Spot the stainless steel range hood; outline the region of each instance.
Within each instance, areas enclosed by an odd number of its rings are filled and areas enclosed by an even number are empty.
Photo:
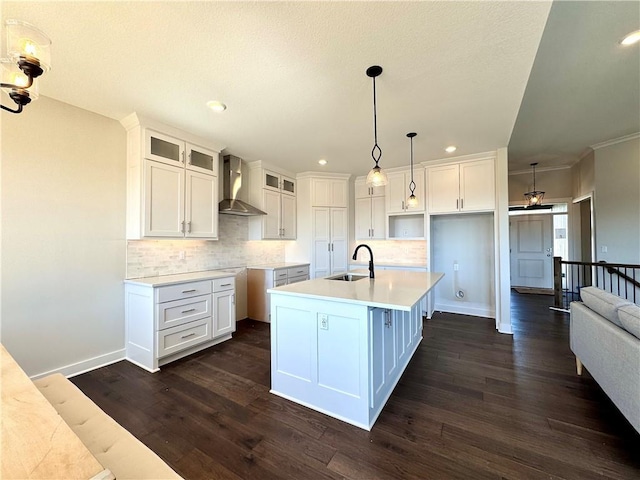
[[[242,184],[242,160],[232,155],[225,155],[223,158],[223,199],[219,204],[219,213],[243,216],[267,215],[263,211],[237,198],[239,192]]]

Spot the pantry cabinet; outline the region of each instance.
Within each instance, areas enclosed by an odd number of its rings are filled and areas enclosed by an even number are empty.
[[[268,239],[283,240],[296,240],[296,181],[293,176],[267,166],[262,161],[249,163],[249,203],[264,211],[266,215],[258,216],[249,218],[249,240],[264,240]]]
[[[495,185],[494,162],[493,158],[459,163],[434,166],[426,169],[428,181],[428,209],[430,214],[490,211],[495,210]]]
[[[218,239],[218,156],[221,148],[209,143],[208,147],[198,146],[208,141],[165,125],[141,117],[134,113],[121,121],[127,132],[127,239],[158,238],[189,238]]]
[[[310,275],[312,279],[348,271],[349,229],[349,179],[351,175],[325,172],[305,172],[297,176],[298,188],[297,203],[298,233],[297,242],[286,245],[285,256],[287,262],[310,263]]]

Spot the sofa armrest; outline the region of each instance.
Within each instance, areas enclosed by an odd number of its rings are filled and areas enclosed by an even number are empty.
[[[54,374],[34,381],[35,385],[100,463],[112,472],[118,480],[133,479],[141,480],[180,479],[181,477],[166,464],[163,460],[110,417],[61,374]]]

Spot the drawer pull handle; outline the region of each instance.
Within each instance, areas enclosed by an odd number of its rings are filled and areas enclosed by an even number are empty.
[[[192,293],[198,291],[195,289],[189,289],[191,290],[185,290],[181,292],[183,293]]]
[[[193,308],[180,312],[184,314],[185,313],[187,313],[192,312],[196,310],[196,308]]]
[[[196,334],[197,333],[194,332],[190,333],[191,334],[181,336],[181,339],[185,339],[196,335]]]
[[[221,284],[222,287],[229,286],[231,286],[231,283],[226,283],[228,284]]]

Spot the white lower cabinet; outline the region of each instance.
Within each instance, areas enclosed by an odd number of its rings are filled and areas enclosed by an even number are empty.
[[[166,285],[159,283],[131,280],[125,281],[126,356],[129,361],[151,372],[157,372],[160,366],[230,338],[235,329],[235,277],[230,276]]]
[[[250,319],[266,322],[270,322],[270,307],[269,294],[266,293],[267,289],[282,286],[307,280],[309,280],[309,264],[305,263],[297,264],[291,263],[274,266],[269,266],[265,265],[252,267],[247,267],[247,285],[248,307],[248,315]]]

